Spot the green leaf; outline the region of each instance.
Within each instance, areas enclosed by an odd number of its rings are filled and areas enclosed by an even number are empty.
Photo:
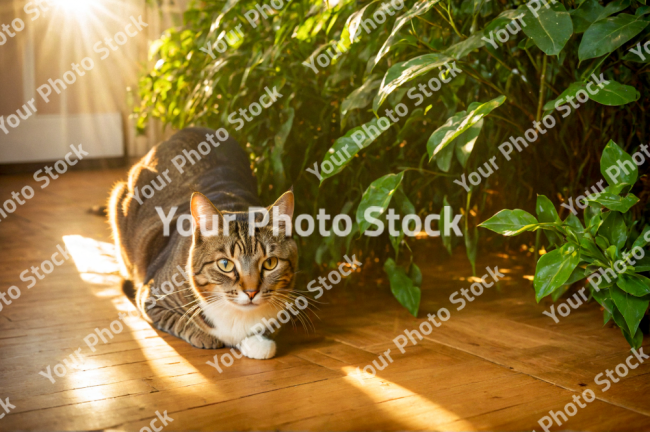
[[[631,248],[632,250],[638,247],[642,248],[647,245],[650,241],[646,240],[646,235],[650,238],[650,234],[647,233],[650,232],[650,225],[645,225],[641,233],[634,242]]]
[[[432,159],[438,154],[456,138],[461,134],[469,129],[473,125],[479,121],[493,110],[501,105],[506,100],[505,96],[500,96],[490,101],[482,104],[476,105],[465,114],[460,117],[458,114],[452,117],[441,127],[432,133],[427,143],[427,149],[431,159]]]
[[[466,56],[471,52],[486,45],[482,38],[485,34],[482,32],[477,32],[472,35],[466,39],[455,44],[446,49],[443,53],[446,55],[458,60],[462,59]]]
[[[609,290],[613,301],[625,320],[630,334],[635,334],[639,324],[650,302],[649,300],[637,297],[623,291],[616,286],[612,286]]]
[[[373,111],[376,113],[387,97],[397,88],[407,82],[432,70],[442,66],[452,60],[451,58],[441,54],[426,54],[421,56],[413,58],[407,61],[396,64],[389,68],[383,78],[379,91],[375,97],[373,103]]]
[[[624,197],[619,196],[604,192],[594,199],[590,199],[587,201],[593,202],[597,202],[601,204],[605,207],[610,210],[617,211],[622,213],[626,213],[630,208],[636,204],[639,200],[636,196],[631,193]]]
[[[606,263],[609,261],[598,247],[593,239],[586,235],[580,240],[580,244],[582,251],[586,251],[587,254],[602,262],[602,263]]]
[[[352,129],[346,133],[343,137],[338,138],[326,154],[321,165],[321,178],[320,185],[327,179],[339,173],[353,158],[361,149],[366,147],[371,144],[384,130],[379,126],[379,122],[390,123],[386,116],[381,118],[372,120],[364,125]],[[379,132],[379,135],[367,134],[364,131],[364,126],[369,130],[376,127]],[[323,165],[327,160],[331,164],[332,170],[328,173],[323,169]],[[352,137],[357,137],[359,143],[358,145]]]
[[[609,290],[603,289],[597,291],[593,289],[591,291],[592,296],[605,310],[611,314],[613,314],[616,308],[612,299],[611,298]]]
[[[288,107],[285,113],[287,119],[274,138],[274,147],[271,156],[273,166],[275,185],[281,190],[285,190],[286,176],[282,160],[282,156],[284,152],[284,145],[293,125],[295,111],[293,107]]]
[[[536,212],[539,222],[560,222],[559,216],[552,202],[544,195],[537,195]],[[559,245],[562,239],[557,233],[549,230],[544,230],[544,233],[551,245]]]
[[[631,3],[631,0],[618,0],[607,4],[603,10],[599,15],[596,20],[597,21],[604,19],[608,17],[629,7]]]
[[[649,23],[642,18],[627,14],[620,14],[614,17],[610,17],[604,20],[594,22],[585,32],[579,47],[578,53],[580,61],[601,56],[612,52],[640,33]]]
[[[456,138],[455,151],[457,159],[463,168],[465,168],[474,146],[483,126],[484,120],[482,119],[475,123],[467,130],[461,134]]]
[[[504,209],[500,211],[491,218],[478,225],[479,226],[505,236],[513,236],[532,229],[538,225],[536,218],[529,213],[519,209],[511,210]]]
[[[624,85],[612,80],[608,80],[608,84],[604,85],[603,89],[597,88],[598,92],[594,94],[589,94],[589,97],[593,100],[601,104],[609,106],[621,106],[636,101],[640,98],[640,92],[635,87]]]
[[[441,0],[418,0],[410,10],[397,18],[395,22],[388,38],[382,46],[373,61],[373,67],[379,62],[384,55],[388,53],[396,38],[398,37],[397,34],[402,27],[412,19],[427,12],[436,4]]]
[[[602,154],[600,164],[600,169],[601,173],[605,178],[609,185],[617,185],[624,183],[631,186],[635,184],[638,177],[638,169],[631,156],[610,139]],[[619,166],[619,163],[626,167],[627,173]]]
[[[621,250],[625,245],[627,238],[627,228],[623,217],[621,213],[614,211],[609,213],[608,217],[604,221],[599,230],[599,235],[604,237],[608,241],[610,245],[615,245],[618,250]]]
[[[595,93],[591,94],[587,88],[589,83],[583,82],[575,82],[571,84],[556,98],[546,103],[543,108],[546,111],[554,109],[557,102],[559,107],[559,105],[568,103],[568,99],[574,98],[581,89],[591,99],[601,104],[609,106],[618,106],[637,101],[641,94],[633,87],[624,85],[612,80],[606,80],[607,84],[603,84],[603,89],[596,85],[592,85],[592,89]]]
[[[356,89],[342,101],[340,111],[341,119],[345,118],[349,112],[355,109],[366,107],[371,101],[375,91],[381,84],[381,79],[376,79],[376,75],[371,75],[363,84],[363,85]],[[345,126],[342,123],[342,128]]]
[[[578,234],[582,234],[584,232],[584,228],[582,224],[578,218],[572,213],[570,213],[564,222],[564,225],[567,226],[571,227],[574,233]]]
[[[567,97],[574,98],[579,90],[584,90],[589,95],[587,88],[587,83],[581,82],[574,82],[567,87],[558,97],[552,100],[547,102],[543,107],[544,111],[553,110],[557,101],[562,101],[562,103],[567,103]]]
[[[384,213],[390,202],[392,197],[403,178],[404,173],[403,171],[398,174],[388,174],[376,180],[367,188],[362,197],[356,213],[356,220],[359,225],[360,234],[363,234],[372,224],[366,220],[364,214],[367,209],[371,207],[379,207],[380,211],[370,213],[371,216],[376,218]]]
[[[622,327],[621,330],[625,338],[628,342],[630,346],[638,350],[641,346],[643,341],[643,334],[642,332],[638,327],[633,337],[631,337]]]
[[[534,286],[536,294],[537,303],[544,297],[550,294],[567,281],[580,261],[580,257],[579,248],[574,243],[567,243],[559,249],[554,250],[540,257],[537,264],[534,279]]]
[[[362,8],[351,15],[348,19],[346,23],[346,27],[348,31],[349,38],[349,42],[353,43],[355,38],[358,36],[357,32],[358,32],[360,25],[362,21],[363,15],[368,7],[380,0],[373,0]]]
[[[417,317],[421,296],[420,286],[422,279],[421,273],[418,267],[413,264],[409,276],[403,267],[397,265],[390,257],[384,264],[384,270],[388,276],[392,293],[402,306],[404,306],[413,316]],[[420,282],[416,286],[416,282]]]
[[[400,214],[403,216],[416,213],[416,209],[401,188],[398,188],[394,195],[395,205]],[[405,235],[400,226],[398,236],[394,236],[389,233],[389,238],[394,249],[398,254],[400,245]]]
[[[550,200],[546,196],[542,195],[537,195],[536,207],[535,207],[539,222],[559,222],[560,218],[554,206]]]
[[[595,0],[587,0],[582,3],[578,9],[573,10],[570,12],[573,24],[574,32],[576,34],[583,33],[598,17],[605,9]]]
[[[556,3],[549,8],[541,7],[537,12],[537,17],[527,8],[523,19],[526,25],[523,29],[524,33],[533,40],[538,47],[547,55],[558,55],[573,34],[573,26],[571,17],[564,6],[560,3]]]
[[[595,225],[600,223],[597,217],[601,214],[602,210],[600,207],[594,207],[589,205],[584,208],[584,219],[586,227],[589,228]],[[586,196],[589,197],[589,195]]]
[[[650,280],[646,277],[639,275],[630,275],[626,273],[621,273],[618,277],[616,284],[620,289],[634,296],[639,297],[650,294]]]
[[[640,259],[635,261],[634,267],[636,272],[643,272],[650,271],[650,256],[644,256],[644,257]]]

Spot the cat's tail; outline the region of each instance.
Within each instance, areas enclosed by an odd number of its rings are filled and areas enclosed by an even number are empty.
[[[135,299],[136,295],[136,289],[134,283],[130,280],[124,280],[122,284],[122,290],[125,295],[131,302],[133,304],[137,307]]]

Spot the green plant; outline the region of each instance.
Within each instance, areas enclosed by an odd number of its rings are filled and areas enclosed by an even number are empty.
[[[648,7],[638,0],[620,0],[601,4],[596,0],[561,0],[548,9],[538,2],[537,15],[521,1],[449,0],[411,0],[366,33],[362,22],[376,15],[382,1],[351,1],[294,0],[252,29],[243,15],[255,7],[257,0],[229,0],[225,2],[196,2],[185,14],[184,26],[168,30],[150,49],[155,65],[140,80],[139,128],[143,129],[152,116],[176,128],[197,124],[215,127],[228,126],[228,114],[257,100],[265,86],[276,86],[286,96],[239,131],[229,130],[249,152],[263,200],[269,202],[290,185],[295,185],[298,213],[314,212],[321,208],[358,217],[352,233],[344,238],[334,236],[299,239],[302,268],[331,265],[352,249],[365,258],[382,260],[395,297],[415,315],[419,309],[420,284],[410,248],[413,240],[402,233],[371,238],[359,235],[366,223],[361,210],[377,199],[385,210],[392,208],[399,214],[440,212],[447,204],[463,215],[463,238],[441,235],[442,243],[449,254],[463,242],[472,267],[479,252],[477,222],[500,208],[531,205],[534,189],[549,196],[572,196],[597,176],[599,152],[605,135],[629,147],[647,141],[648,64],[650,57],[629,51],[648,39]],[[558,125],[525,150],[502,163],[492,175],[467,190],[453,182],[476,170],[494,157],[502,157],[497,147],[511,136],[519,136],[535,122],[555,113],[555,102],[577,94],[593,74],[602,75],[611,83],[590,101],[583,103],[565,118],[556,114]],[[402,102],[408,111],[378,136],[364,140],[362,149],[355,145],[352,134],[378,121]],[[200,49],[243,23],[245,36],[213,59]],[[355,152],[321,180],[306,170],[332,158],[348,143]],[[440,67],[451,62],[459,73],[437,91],[422,92],[422,101],[413,95],[433,77],[450,79],[450,69],[441,76]],[[303,63],[334,48],[335,43],[344,52],[316,73]],[[503,44],[493,37],[507,26],[513,30]],[[368,192],[377,189],[387,191],[389,199],[378,199]],[[515,32],[513,20],[523,13],[521,31]],[[498,237],[491,236],[492,249],[505,246]]]
[[[638,179],[638,170],[631,156],[611,140],[603,152],[600,166],[602,174],[609,184],[603,192],[588,196],[582,223],[572,212],[563,222],[549,199],[543,195],[538,195],[536,207],[537,218],[523,210],[503,210],[479,225],[505,236],[515,236],[528,231],[543,230],[550,244],[550,251],[540,257],[535,270],[534,285],[537,302],[550,294],[555,301],[574,283],[589,277],[591,295],[604,309],[604,321],[614,320],[631,346],[637,348],[641,345],[643,336],[639,326],[650,302],[650,279],[640,273],[650,271],[650,256],[646,256],[643,247],[650,242],[650,225],[639,230],[629,211],[639,200],[635,195],[629,192]],[[619,170],[621,176],[611,175]],[[622,171],[621,166],[625,166],[628,172]]]

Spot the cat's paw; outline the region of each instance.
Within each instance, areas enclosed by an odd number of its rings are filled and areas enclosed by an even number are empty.
[[[191,344],[193,347],[203,349],[218,349],[223,347],[225,345],[220,340],[206,333],[197,331],[192,334],[187,338],[187,342]]]
[[[244,356],[254,359],[268,359],[274,357],[276,353],[276,345],[275,341],[259,336],[251,336],[246,338],[239,344],[238,348]]]

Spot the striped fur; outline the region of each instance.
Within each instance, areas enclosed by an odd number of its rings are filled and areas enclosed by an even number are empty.
[[[244,355],[255,358],[267,358],[275,354],[275,342],[252,337],[253,327],[264,318],[269,319],[277,316],[278,311],[294,298],[294,277],[297,267],[297,246],[290,237],[272,235],[272,221],[265,227],[257,228],[253,237],[248,234],[249,206],[259,206],[255,180],[251,172],[247,155],[234,140],[228,139],[192,165],[188,160],[182,175],[171,163],[171,159],[185,151],[190,153],[214,130],[189,127],[154,148],[130,170],[128,182],[118,183],[113,190],[109,206],[109,217],[123,277],[134,284],[136,295],[134,301],[142,313],[147,316],[155,327],[178,337],[199,348],[239,347]],[[167,169],[171,182],[141,204],[133,198],[137,190],[156,180]],[[191,214],[194,221],[194,235],[184,238],[176,231],[176,219],[184,214]],[[291,218],[293,211],[293,194],[287,191],[269,210],[271,214],[274,206]],[[175,205],[178,209],[171,224],[170,236],[163,236],[163,223],[155,209],[160,206],[166,215]],[[235,267],[232,272],[223,272],[216,263],[223,259],[231,261]],[[272,256],[278,259],[276,268],[267,271],[262,264]],[[224,234],[224,215],[236,215],[228,224],[229,234]],[[210,232],[212,220],[218,222],[218,230]],[[205,221],[206,233],[199,229],[200,221]]]

